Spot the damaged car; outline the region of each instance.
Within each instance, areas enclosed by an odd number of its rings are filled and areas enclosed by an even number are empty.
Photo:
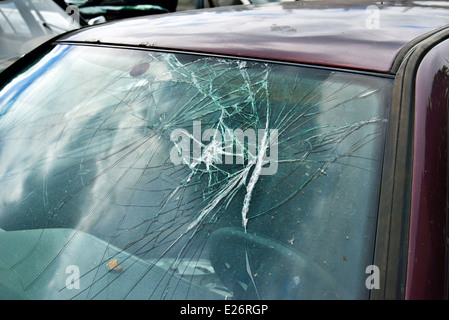
[[[187,299],[191,300],[444,299],[447,291],[446,245],[448,158],[449,8],[432,4],[314,1],[221,7],[122,20],[69,32],[36,49],[0,74],[0,297],[4,299]]]

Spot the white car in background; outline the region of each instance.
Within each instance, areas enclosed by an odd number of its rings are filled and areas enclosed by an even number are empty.
[[[0,72],[19,58],[41,44],[59,34],[81,27],[78,15],[73,12],[66,12],[51,0],[0,0]]]

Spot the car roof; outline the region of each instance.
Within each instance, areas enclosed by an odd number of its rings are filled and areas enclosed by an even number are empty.
[[[390,73],[396,57],[413,40],[440,29],[449,24],[449,7],[446,2],[406,1],[395,2],[347,1],[330,0],[328,1],[303,1],[272,3],[260,5],[234,6],[186,11],[128,19],[85,28],[65,35],[57,41],[68,43],[90,43],[146,47],[156,49],[165,49],[286,61],[290,62],[359,69],[385,73]]]

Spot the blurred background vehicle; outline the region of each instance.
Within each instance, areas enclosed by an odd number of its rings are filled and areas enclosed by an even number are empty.
[[[274,2],[286,2],[297,1],[295,0],[196,0],[195,5],[196,9],[199,9],[209,7],[217,7],[222,6],[237,5],[246,4],[244,5],[253,4],[260,4]]]
[[[67,6],[72,5],[78,6],[81,17],[92,22],[89,24],[97,24],[101,22],[139,16],[154,14],[158,14],[196,9],[208,8],[247,4],[259,4],[273,2],[289,2],[297,0],[54,0],[59,6],[65,9]]]
[[[91,20],[96,22],[90,24],[97,24],[99,20],[101,22],[139,16],[172,12],[176,11],[178,0],[53,0],[62,8],[72,5],[77,6],[79,9],[80,16],[87,20]]]
[[[71,15],[59,7],[51,0],[13,0],[3,1],[0,1],[0,72],[27,52],[58,34],[81,27],[81,22],[76,15]]]

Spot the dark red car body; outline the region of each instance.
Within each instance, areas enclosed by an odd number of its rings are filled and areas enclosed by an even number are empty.
[[[444,6],[395,2],[328,2],[313,1],[279,3],[260,6],[240,6],[190,11],[118,21],[69,33],[57,39],[56,43],[67,43],[112,46],[141,47],[155,50],[254,58],[340,69],[350,69],[356,72],[383,75],[394,79],[393,98],[385,153],[374,264],[381,269],[381,288],[372,292],[371,299],[446,299],[448,295],[448,236],[447,232],[448,216],[448,141],[449,75],[449,8]],[[367,23],[373,14],[379,24],[371,28]],[[20,63],[6,71],[13,73]]]
[[[394,61],[401,50],[416,38],[447,24],[449,19],[445,16],[446,10],[440,9],[436,14],[433,7],[408,7],[402,4],[379,5],[380,22],[379,29],[367,29],[366,22],[371,13],[366,11],[369,5],[376,5],[376,2],[367,2],[349,3],[312,1],[296,3],[277,3],[261,6],[237,6],[204,10],[178,12],[167,17],[162,15],[109,24],[67,35],[59,40],[66,42],[96,42],[104,44],[129,45],[156,48],[239,56],[366,70],[387,73],[392,71]]]

